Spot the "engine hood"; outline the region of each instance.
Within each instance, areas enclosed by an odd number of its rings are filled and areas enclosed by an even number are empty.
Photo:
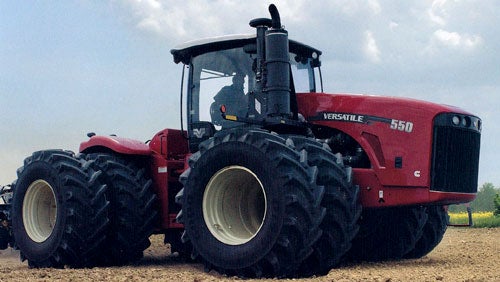
[[[457,107],[408,98],[371,95],[357,94],[338,94],[316,93],[302,93],[297,95],[299,107],[299,112],[306,117],[312,118],[320,113],[336,112],[343,113],[352,113],[385,117],[399,116],[402,112],[404,115],[413,114],[422,117],[433,117],[440,113],[450,112],[467,115],[474,115],[466,111]]]

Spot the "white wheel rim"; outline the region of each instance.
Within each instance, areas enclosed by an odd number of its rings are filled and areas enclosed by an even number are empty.
[[[22,214],[24,226],[27,234],[33,241],[40,243],[45,241],[52,233],[57,217],[57,201],[53,189],[49,183],[44,180],[36,180],[28,187],[23,201]]]
[[[258,233],[263,225],[267,209],[267,203],[266,194],[262,184],[256,175],[250,170],[241,166],[230,166],[220,170],[213,175],[206,187],[203,198],[203,216],[206,224],[209,230],[216,239],[223,243],[230,245],[239,245],[244,244],[253,239]]]

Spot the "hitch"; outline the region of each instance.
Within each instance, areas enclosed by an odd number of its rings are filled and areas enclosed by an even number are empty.
[[[468,216],[468,223],[466,224],[451,224],[448,222],[447,226],[458,227],[469,227],[473,226],[472,211],[470,205],[470,203],[466,203],[468,204],[465,204]]]

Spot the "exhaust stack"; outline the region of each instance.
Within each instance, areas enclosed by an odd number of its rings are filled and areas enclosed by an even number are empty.
[[[257,28],[257,71],[256,76],[258,81],[260,81],[257,91],[261,91],[265,99],[265,115],[268,117],[278,117],[291,118],[290,99],[290,73],[288,32],[282,28],[279,13],[275,5],[271,4],[269,10],[271,16],[271,20],[263,18],[255,19],[250,22],[251,26]]]

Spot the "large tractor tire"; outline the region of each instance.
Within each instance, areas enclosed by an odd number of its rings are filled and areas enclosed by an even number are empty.
[[[427,221],[424,226],[423,230],[423,234],[417,242],[414,249],[404,256],[406,258],[413,259],[422,257],[426,255],[434,249],[441,241],[446,231],[449,220],[449,216],[443,206],[427,206],[426,210],[428,217]]]
[[[124,157],[111,153],[96,153],[87,155],[86,159],[90,161],[93,166],[103,172],[104,180],[108,188],[105,195],[110,202],[110,228],[108,232],[106,242],[101,259],[101,264],[106,265],[122,265],[136,261],[143,257],[143,251],[150,246],[150,242],[149,238],[153,231],[157,218],[156,201],[156,197],[152,190],[152,180],[148,177],[146,169],[138,167],[133,160],[129,160]]]
[[[183,207],[177,219],[185,225],[185,240],[193,246],[193,258],[200,257],[207,269],[214,269],[223,274],[245,277],[285,277],[302,276],[298,272],[299,266],[313,251],[312,247],[322,234],[319,226],[326,212],[320,205],[324,192],[323,187],[316,185],[316,168],[308,166],[306,151],[301,154],[293,147],[292,141],[264,131],[254,130],[235,130],[220,134],[200,144],[200,151],[192,155],[189,161],[189,169],[180,177],[184,187],[176,197]]]
[[[396,207],[392,208],[368,209],[363,210],[360,220],[360,230],[355,238],[351,249],[349,252],[349,258],[356,261],[380,261],[401,259],[414,248],[417,242],[421,237],[423,233],[423,228],[427,220],[427,215],[424,207]]]
[[[100,172],[92,169],[86,161],[76,156],[72,152],[56,150],[34,152],[31,157],[25,158],[24,166],[17,170],[18,178],[13,185],[12,218],[12,229],[16,244],[20,251],[22,260],[28,260],[29,267],[88,267],[93,266],[102,248],[108,226],[108,208],[109,204],[105,197],[106,185],[100,182]]]
[[[314,246],[314,252],[301,266],[302,272],[311,275],[324,275],[328,273],[330,269],[338,265],[351,246],[351,242],[356,235],[359,229],[357,222],[361,213],[361,205],[358,198],[359,192],[359,187],[352,184],[352,170],[344,166],[341,158],[331,153],[330,149],[325,145],[309,138],[299,137],[292,137],[295,145],[298,150],[303,150],[307,151],[309,164],[318,168],[317,184],[325,187],[325,193],[321,205],[326,209],[327,213],[320,226],[323,232],[323,234]]]

